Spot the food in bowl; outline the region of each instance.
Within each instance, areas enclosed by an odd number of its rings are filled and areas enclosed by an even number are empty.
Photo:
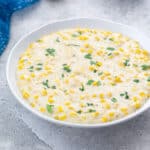
[[[19,57],[16,74],[18,87],[24,100],[34,109],[54,119],[68,122],[84,124],[95,124],[108,122],[122,118],[134,112],[145,104],[148,100],[150,96],[150,53],[146,50],[136,41],[120,33],[118,33],[96,29],[78,28],[71,29],[67,29],[46,35],[34,42],[30,44],[23,54]]]

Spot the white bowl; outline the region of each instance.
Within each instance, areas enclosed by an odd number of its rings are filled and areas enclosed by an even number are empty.
[[[146,110],[150,107],[150,101],[147,102],[142,108],[131,114],[121,119],[106,123],[102,124],[81,124],[65,122],[56,120],[45,115],[31,108],[22,98],[17,86],[16,81],[16,70],[17,62],[21,53],[22,53],[31,42],[35,41],[41,37],[41,36],[66,28],[80,27],[95,28],[103,29],[121,33],[130,37],[140,42],[140,43],[145,49],[150,50],[150,40],[141,33],[132,28],[128,26],[108,21],[95,18],[91,19],[87,18],[81,18],[77,19],[72,19],[53,22],[43,26],[26,35],[18,41],[16,45],[12,49],[8,59],[6,73],[9,86],[13,94],[23,106],[29,110],[36,115],[40,117],[44,120],[61,125],[63,125],[75,127],[94,128],[99,127],[104,127],[114,125],[128,120],[135,117],[140,114]]]

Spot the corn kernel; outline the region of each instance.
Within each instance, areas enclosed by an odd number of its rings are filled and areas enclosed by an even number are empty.
[[[94,112],[92,113],[93,117],[98,117],[100,113],[98,112]]]
[[[88,54],[92,54],[93,53],[93,49],[88,49],[87,52]]]
[[[138,94],[142,97],[145,97],[146,96],[145,92],[141,92]]]
[[[102,62],[96,62],[96,66],[100,67],[101,65],[102,67]]]
[[[46,96],[47,94],[47,90],[45,89],[43,89],[41,93],[43,95],[41,96]]]
[[[38,95],[34,95],[34,97],[32,97],[36,100],[40,97]]]
[[[108,92],[107,95],[109,98],[112,97],[112,93],[110,92]]]
[[[35,107],[35,104],[34,103],[30,103],[31,107]]]
[[[64,111],[62,106],[57,106],[58,113],[59,112],[63,112]]]
[[[135,102],[134,105],[135,108],[138,109],[142,106],[141,105],[139,102]]]
[[[105,116],[104,115],[101,119],[102,122],[108,122],[108,118]]]
[[[86,36],[79,36],[79,40],[88,40],[88,37]]]
[[[85,48],[89,48],[91,46],[87,43],[85,43],[84,46]]]
[[[43,107],[41,107],[40,110],[40,112],[45,112],[47,110]]]
[[[70,114],[71,117],[73,117],[77,116],[77,113],[75,111],[71,111]]]
[[[100,38],[97,36],[95,36],[95,39],[96,41],[100,41]]]
[[[69,106],[71,104],[70,101],[66,101],[65,104],[67,106]]]
[[[97,94],[93,94],[92,97],[95,98],[97,97]]]
[[[62,114],[58,116],[58,119],[63,121],[64,120],[68,119],[67,118],[66,114]]]
[[[87,51],[83,48],[80,48],[81,53],[82,52],[86,52]]]
[[[24,99],[28,99],[30,96],[30,94],[26,91],[22,91],[22,95]]]
[[[35,76],[35,74],[33,72],[29,75],[34,78]]]
[[[101,103],[105,103],[107,101],[105,99],[101,98],[100,101]]]
[[[101,99],[104,98],[104,94],[102,93],[100,93],[99,96]]]
[[[106,103],[104,105],[105,109],[110,109],[110,104]]]
[[[24,75],[20,75],[20,79],[23,80],[25,79]]]
[[[109,115],[108,113],[109,117],[114,117],[115,113],[111,111],[110,113],[109,111]]]

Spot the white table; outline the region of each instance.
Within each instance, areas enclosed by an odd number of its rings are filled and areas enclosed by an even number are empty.
[[[57,19],[61,19],[73,17],[97,17],[111,20],[127,24],[137,28],[141,30],[150,36],[150,0],[73,0],[43,0],[38,3],[30,7],[23,10],[15,13],[12,18],[11,29],[11,37],[7,48],[3,54],[0,58],[0,150],[69,150],[150,150],[150,110],[146,112],[137,118],[130,121],[124,124],[109,128],[99,129],[89,131],[85,130],[81,130],[68,128],[61,128],[53,131],[53,135],[52,136],[56,139],[48,139],[52,141],[48,146],[47,142],[41,140],[40,134],[32,126],[28,126],[28,121],[23,118],[22,114],[18,114],[18,112],[22,112],[28,114],[26,115],[31,115],[31,113],[24,109],[17,101],[12,95],[9,89],[6,81],[5,68],[6,63],[8,55],[13,45],[17,42],[20,37],[38,27],[49,22]]]

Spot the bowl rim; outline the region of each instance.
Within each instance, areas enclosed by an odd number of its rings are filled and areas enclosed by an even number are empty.
[[[88,18],[90,17],[72,17],[74,18],[64,19],[54,20],[47,23],[29,32],[20,38],[12,48],[8,57],[7,63],[6,66],[6,76],[9,88],[10,88],[11,92],[20,104],[25,108],[31,112],[36,116],[37,116],[42,119],[49,122],[49,123],[53,123],[58,125],[71,127],[82,128],[96,128],[109,127],[115,125],[119,125],[117,124],[123,123],[130,120],[135,117],[138,116],[148,109],[150,106],[150,104],[144,108],[143,107],[136,111],[122,118],[115,120],[111,122],[103,123],[89,124],[85,123],[87,124],[74,123],[65,121],[60,121],[49,117],[43,114],[36,110],[31,108],[23,99],[18,96],[14,89],[10,79],[9,76],[9,70],[11,62],[11,58],[13,53],[18,45],[27,37],[31,34],[51,24],[56,23],[60,23],[68,21],[83,20],[95,20],[105,22],[109,24],[113,24],[117,26],[121,26],[125,28],[127,28],[131,30],[137,31],[138,33],[142,34],[148,39],[149,39],[148,37],[141,32],[140,32],[133,28],[127,25],[109,20],[107,19],[100,19],[96,17]]]

